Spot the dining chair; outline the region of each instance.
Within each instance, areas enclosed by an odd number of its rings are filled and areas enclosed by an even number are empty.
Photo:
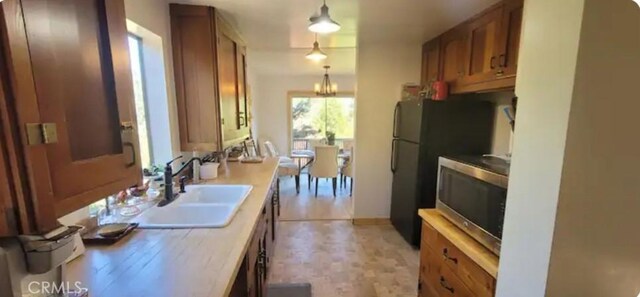
[[[307,149],[313,152],[315,152],[315,148],[319,146],[326,146],[327,142],[325,138],[321,138],[319,139],[310,139],[308,140]]]
[[[345,188],[346,186],[346,182],[348,177],[350,181],[350,196],[352,196],[353,190],[353,177],[354,151],[352,146],[349,150],[349,154],[350,154],[349,158],[342,167],[341,170],[341,186],[343,183]]]
[[[269,141],[265,141],[264,144],[266,155],[269,157],[279,158],[280,163],[295,163],[293,159],[289,157],[285,156],[280,156],[280,155],[277,149],[273,143]]]
[[[278,171],[278,184],[279,186],[280,177],[287,176],[293,176],[295,179],[296,189],[296,193],[300,193],[300,168],[290,157],[279,156],[278,152],[275,146],[269,141],[265,141],[264,145],[267,156],[276,158],[279,158]]]
[[[344,139],[346,140],[342,140],[342,147],[343,151],[352,151],[352,150],[354,146],[354,140],[352,139]]]
[[[315,195],[317,198],[318,189],[319,178],[332,178],[333,192],[334,197],[336,196],[337,180],[339,168],[338,163],[338,154],[339,148],[336,146],[315,146],[315,155],[309,171],[310,176],[316,180],[315,191]]]

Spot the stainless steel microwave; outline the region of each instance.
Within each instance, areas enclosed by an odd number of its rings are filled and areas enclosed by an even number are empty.
[[[470,156],[461,157],[439,157],[438,182],[436,207],[448,219],[494,253],[499,255],[503,228],[507,193],[509,164],[505,161],[496,157]]]

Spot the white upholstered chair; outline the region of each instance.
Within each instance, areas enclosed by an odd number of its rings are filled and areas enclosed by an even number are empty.
[[[265,149],[267,157],[275,157],[279,158],[281,164],[282,163],[294,163],[293,159],[289,157],[280,155],[277,149],[273,143],[269,141],[265,141],[264,144]]]
[[[338,152],[339,148],[336,146],[315,146],[315,154],[313,162],[310,167],[309,173],[311,178],[315,178],[316,181],[315,196],[317,196],[318,190],[318,182],[320,178],[332,178],[333,186],[333,195],[336,196],[337,179],[339,170],[338,161]]]
[[[299,193],[300,189],[300,169],[298,165],[289,157],[279,156],[278,152],[274,145],[269,141],[264,142],[265,149],[267,156],[271,157],[275,157],[279,158],[278,175],[279,178],[285,176],[292,176],[295,178],[296,188],[296,192]]]
[[[341,186],[343,183],[346,188],[346,183],[348,177],[350,181],[350,196],[352,196],[353,190],[353,172],[354,154],[354,150],[352,146],[349,150],[349,158],[343,166],[342,165],[341,172],[342,177]]]

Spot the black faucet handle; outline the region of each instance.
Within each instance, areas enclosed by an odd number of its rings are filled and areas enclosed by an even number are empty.
[[[177,160],[182,158],[184,156],[180,155],[182,156],[179,156],[166,163],[167,168],[168,167],[171,166],[172,163]]]
[[[186,193],[185,187],[186,179],[187,181],[187,176],[181,176],[179,180],[179,189],[180,187],[179,193]]]

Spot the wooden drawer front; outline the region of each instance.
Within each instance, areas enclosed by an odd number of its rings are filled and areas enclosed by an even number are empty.
[[[495,286],[495,280],[485,271],[473,262],[456,247],[444,237],[440,236],[438,240],[440,248],[436,251],[445,265],[454,272],[465,285],[478,297],[489,297],[494,296]]]
[[[423,221],[422,225],[421,242],[421,246],[425,246],[425,245],[432,249],[433,251],[437,251],[439,249],[438,238],[438,234],[437,230],[427,223]]]
[[[476,297],[464,284],[456,275],[454,271],[450,269],[447,265],[442,265],[440,268],[440,272],[433,277],[430,282],[432,287],[436,288],[437,291],[440,297]]]

